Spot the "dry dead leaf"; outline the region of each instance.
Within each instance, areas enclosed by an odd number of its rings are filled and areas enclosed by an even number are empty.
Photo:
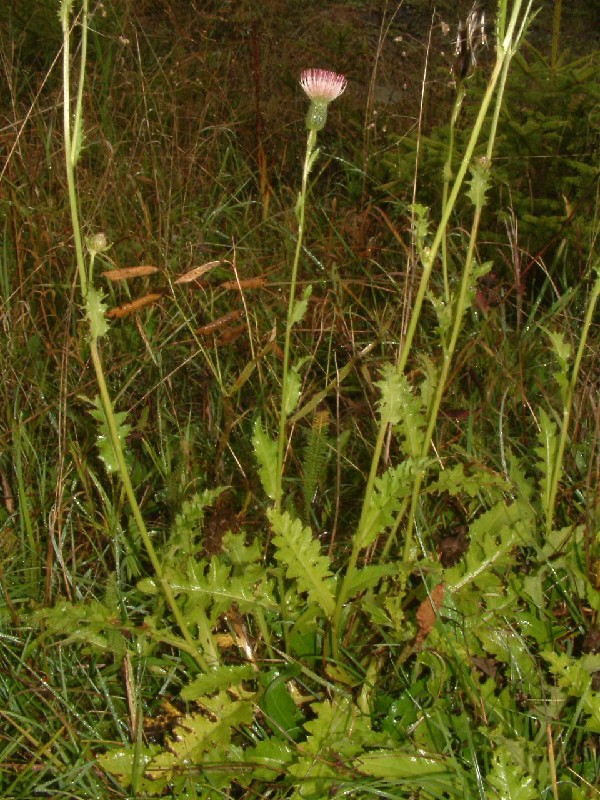
[[[106,315],[109,318],[123,318],[132,314],[147,306],[151,305],[161,298],[163,294],[157,293],[151,293],[135,300],[124,304],[116,308],[109,310]]]
[[[138,266],[122,268],[118,268],[101,273],[104,277],[111,281],[127,280],[131,278],[140,277],[155,273],[159,271],[157,267],[149,265],[142,265]]]
[[[220,284],[220,288],[231,290],[239,289],[240,290],[262,288],[267,282],[265,278],[250,278],[249,279],[235,280],[229,280]]]
[[[202,326],[196,330],[196,333],[200,335],[208,335],[216,331],[230,323],[237,320],[243,315],[243,311],[241,309],[232,311]]]
[[[442,582],[434,587],[427,598],[420,605],[416,615],[418,630],[415,645],[421,645],[432,630],[437,618],[437,613],[441,607],[443,602],[445,591],[445,583]]]
[[[198,279],[215,267],[223,263],[227,263],[229,262],[216,260],[208,262],[200,266],[195,267],[185,273],[175,280],[174,284],[183,284],[192,282]]]

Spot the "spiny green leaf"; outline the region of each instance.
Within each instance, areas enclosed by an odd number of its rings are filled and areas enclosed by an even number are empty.
[[[105,317],[107,307],[104,303],[104,294],[99,290],[89,286],[86,298],[86,313],[89,321],[92,340],[96,340],[107,333],[109,327]]]
[[[409,496],[416,471],[427,463],[423,459],[415,460],[410,458],[395,466],[388,468],[383,474],[376,479],[364,521],[359,535],[361,548],[368,547],[386,527],[390,527],[394,521],[403,499]]]
[[[373,588],[379,583],[381,579],[397,573],[398,569],[397,565],[391,564],[379,564],[369,565],[355,571],[349,584],[347,589],[349,597]]]
[[[229,531],[223,538],[221,545],[222,551],[227,557],[234,567],[234,572],[238,574],[245,571],[253,565],[262,564],[263,554],[258,540],[252,540],[250,546],[246,545],[246,533],[236,533]]]
[[[452,294],[449,299],[435,294],[430,290],[427,291],[427,299],[431,304],[435,312],[438,324],[437,327],[442,343],[447,344],[448,334],[452,326],[455,303],[455,298]]]
[[[548,331],[548,335],[558,362],[558,370],[554,372],[554,376],[561,391],[563,402],[565,402],[569,383],[570,364],[572,351],[571,345],[565,341],[564,334],[559,331]]]
[[[162,777],[165,771],[175,774],[189,768],[189,764],[201,764],[205,760],[209,763],[227,762],[229,746],[234,732],[238,726],[249,725],[253,718],[253,704],[248,701],[232,701],[228,694],[222,692],[217,697],[202,701],[207,713],[195,713],[186,715],[174,729],[168,748],[154,758],[145,770],[148,778]]]
[[[219,557],[214,555],[209,564],[190,561],[185,571],[168,566],[165,569],[164,576],[175,594],[187,596],[187,613],[191,618],[197,609],[205,611],[210,610],[211,617],[215,619],[235,606],[240,613],[246,613],[259,607],[263,610],[273,610],[278,607],[273,598],[270,579],[260,563],[244,570],[242,574],[232,575],[232,566]],[[154,595],[160,591],[155,580],[151,578],[146,578],[138,581],[137,589],[143,593]]]
[[[530,504],[522,500],[516,500],[509,504],[505,501],[498,502],[490,509],[479,516],[469,527],[470,546],[462,563],[445,571],[445,578],[452,593],[473,581],[481,590],[491,590],[499,585],[500,579],[494,576],[496,571],[506,567],[514,562],[513,552],[516,544],[526,545],[535,540],[535,516]]]
[[[535,800],[540,797],[540,792],[535,788],[533,777],[526,774],[513,758],[504,748],[500,748],[494,755],[492,772],[488,775],[488,781],[493,788],[486,791],[486,800]]]
[[[379,404],[381,424],[391,424],[398,427],[398,431],[402,436],[405,443],[404,448],[407,455],[414,458],[418,457],[422,450],[424,432],[426,425],[425,415],[426,409],[423,395],[414,393],[405,376],[399,374],[394,366],[389,364],[382,367],[381,380],[376,383],[382,395]]]
[[[510,490],[511,486],[504,476],[474,464],[469,465],[466,472],[464,464],[460,463],[439,471],[437,480],[430,485],[430,491],[447,492],[455,497],[465,493],[472,498],[477,497],[481,490],[496,493],[497,491],[506,492]]]
[[[486,205],[487,200],[486,195],[490,186],[490,165],[489,160],[484,156],[474,160],[471,166],[471,176],[467,193],[474,206],[479,209]]]
[[[276,548],[275,556],[285,567],[288,579],[295,581],[299,592],[307,592],[310,600],[317,603],[327,616],[332,616],[335,606],[335,602],[332,589],[332,579],[329,559],[321,553],[320,544],[309,527],[303,527],[300,520],[294,519],[286,512],[281,514],[272,509],[267,513],[275,533],[273,543]]]
[[[226,487],[219,487],[215,489],[208,489],[197,493],[184,501],[172,527],[167,547],[163,550],[165,560],[172,565],[177,555],[181,558],[196,556],[201,545],[200,539],[203,527],[205,512],[226,489]]]
[[[207,673],[198,676],[186,686],[181,691],[180,695],[183,700],[190,701],[196,700],[214,692],[227,689],[232,686],[239,686],[243,681],[252,679],[256,675],[251,664],[244,664],[236,666],[226,666],[222,665]]]
[[[158,745],[153,745],[149,747],[141,746],[137,751],[134,747],[115,749],[98,755],[97,763],[111,775],[116,776],[123,787],[127,788],[131,785],[133,772],[136,767],[142,772],[151,763],[153,758],[161,751]],[[161,794],[164,787],[168,781],[159,787],[156,796]]]
[[[90,411],[91,416],[94,417],[99,424],[99,430],[96,442],[99,452],[100,457],[104,463],[106,472],[110,474],[119,471],[119,465],[112,441],[111,433],[101,399],[97,396],[94,401],[95,408]],[[131,426],[125,422],[126,416],[126,412],[113,412],[118,438],[123,448],[125,447],[126,441],[131,432]]]
[[[266,495],[271,499],[275,498],[277,482],[277,445],[275,441],[269,438],[262,426],[261,421],[257,418],[255,422],[252,442],[254,450],[254,454],[258,464],[258,471],[261,482]]]
[[[418,253],[424,262],[427,256],[425,252],[426,248],[426,243],[429,233],[430,224],[428,217],[429,211],[428,207],[418,203],[409,206],[409,210],[413,213],[413,232]]]

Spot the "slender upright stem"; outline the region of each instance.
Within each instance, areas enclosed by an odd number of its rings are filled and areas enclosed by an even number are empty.
[[[558,486],[562,472],[562,465],[577,382],[584,351],[586,346],[590,328],[597,303],[600,296],[600,260],[595,265],[597,276],[590,297],[586,311],[581,335],[568,387],[563,409],[563,416],[556,455],[551,474],[548,504],[546,511],[546,536],[550,535],[553,527],[555,506]]]
[[[457,91],[452,110],[449,133],[448,151],[446,161],[444,165],[443,172],[442,211],[442,217],[447,207],[449,188],[452,178],[452,162],[454,154],[454,148],[455,128],[466,92],[463,81],[458,81],[457,87]],[[447,231],[444,231],[444,235],[441,242],[441,255],[443,275],[445,301],[449,303],[450,297],[447,251]]]
[[[467,295],[471,278],[471,272],[482,209],[482,204],[476,207],[470,236],[469,245],[459,292],[454,311],[454,320],[449,343],[444,349],[442,364],[436,387],[435,395],[428,411],[428,424],[422,446],[421,457],[425,458],[428,454],[448,376],[467,304]],[[426,473],[426,468],[419,470],[414,481],[404,545],[403,560],[408,562],[412,543],[412,534],[421,486]]]
[[[69,202],[73,232],[76,254],[76,260],[82,296],[85,302],[87,294],[87,279],[83,251],[83,245],[79,221],[77,195],[75,184],[75,166],[78,155],[78,149],[74,149],[74,145],[78,140],[73,138],[71,120],[70,67],[71,58],[70,41],[71,36],[69,14],[71,3],[63,0],[61,19],[63,31],[63,119],[64,145]],[[75,115],[78,121],[77,130],[80,134],[79,143],[81,140],[81,109],[84,73],[82,64],[78,97],[78,110]],[[88,0],[83,0],[81,26],[83,31],[87,31],[87,20]]]
[[[301,190],[297,205],[298,223],[298,232],[290,284],[288,307],[285,334],[280,413],[277,449],[277,462],[275,500],[276,511],[281,511],[285,445],[287,438],[287,418],[290,412],[288,408],[289,398],[289,371],[291,347],[291,334],[296,296],[297,275],[303,241],[305,221],[305,209],[309,175],[312,164],[317,135],[316,131],[311,129],[308,133],[306,153],[303,168]]]

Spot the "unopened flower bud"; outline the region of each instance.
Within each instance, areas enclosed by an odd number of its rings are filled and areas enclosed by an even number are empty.
[[[91,236],[86,239],[86,245],[90,254],[94,256],[107,250],[110,246],[105,233],[101,232]]]

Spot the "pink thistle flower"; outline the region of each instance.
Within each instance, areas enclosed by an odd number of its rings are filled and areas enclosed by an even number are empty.
[[[304,91],[311,100],[324,102],[328,104],[334,100],[342,94],[346,87],[347,83],[345,76],[334,72],[322,69],[306,69],[301,74],[300,82]]]
[[[307,128],[314,134],[325,126],[327,115],[327,109],[329,104],[343,93],[347,84],[346,78],[342,75],[331,71],[320,69],[308,69],[301,72],[300,84],[311,102],[306,121]]]

